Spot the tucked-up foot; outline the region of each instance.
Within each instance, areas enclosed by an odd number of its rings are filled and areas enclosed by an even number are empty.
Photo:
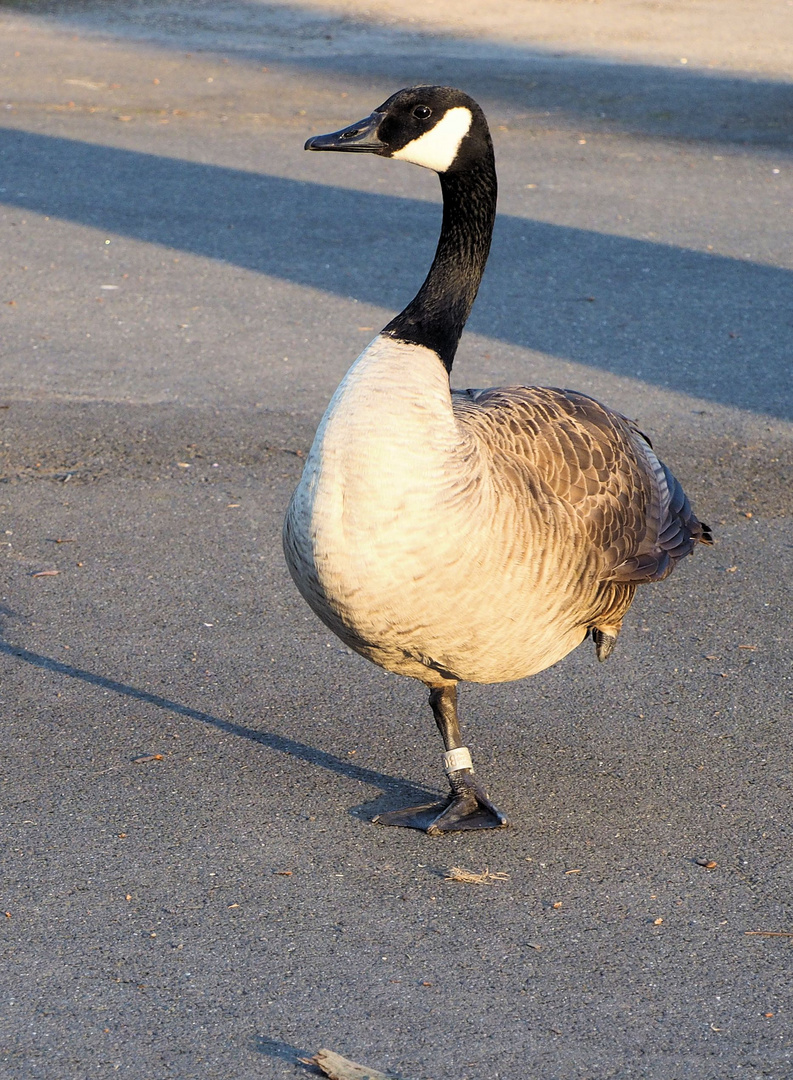
[[[482,787],[474,779],[472,773],[466,771],[453,774],[450,779],[453,791],[447,800],[385,813],[375,818],[375,822],[383,825],[407,827],[421,830],[432,836],[438,836],[445,832],[503,828],[508,825],[508,819],[493,804]]]

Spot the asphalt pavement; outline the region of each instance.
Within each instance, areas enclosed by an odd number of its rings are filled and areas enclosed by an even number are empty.
[[[668,41],[634,2],[527,4],[544,16],[542,36],[513,0],[495,5],[492,35],[473,4],[439,5],[439,15],[384,15],[383,3],[145,2],[0,4],[0,543],[5,562],[0,597],[0,859],[0,1075],[11,1080],[100,1076],[285,1080],[313,1074],[300,1060],[323,1046],[406,1080],[750,1080],[793,1075],[791,532],[793,510],[793,68],[784,68],[785,3],[766,4],[780,31],[749,30],[756,4],[670,3]],[[522,683],[461,687],[461,719],[480,774],[514,825],[504,832],[428,837],[370,824],[376,814],[442,790],[441,746],[421,685],[383,673],[345,648],[310,613],[291,584],[280,549],[281,520],[320,415],[344,371],[376,331],[414,294],[431,260],[440,220],[438,179],[418,168],[376,159],[302,153],[306,137],[358,120],[398,88],[417,82],[456,83],[478,98],[492,123],[500,181],[499,217],[489,267],[453,372],[457,387],[536,382],[584,390],[638,420],[718,538],[661,584],[640,589],[612,660],[598,666],[589,642],[552,669]],[[677,57],[686,7],[700,12],[689,55]],[[487,885],[448,880],[452,867],[503,876]],[[588,49],[574,19],[603,32]]]

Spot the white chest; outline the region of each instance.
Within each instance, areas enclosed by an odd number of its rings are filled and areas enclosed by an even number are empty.
[[[554,614],[535,605],[539,571],[532,553],[530,509],[500,488],[487,451],[454,416],[446,373],[435,354],[423,348],[378,337],[351,368],[333,398],[320,425],[287,516],[285,542],[286,557],[297,586],[311,607],[344,641],[385,668],[424,679],[428,669],[479,682],[518,678],[557,660],[557,643],[544,641]]]
[[[431,521],[448,501],[445,493],[454,488],[454,468],[460,437],[452,413],[447,376],[435,355],[426,349],[379,337],[365,350],[336,391],[321,422],[290,512],[294,530],[304,556],[309,556],[321,574],[323,588],[361,588],[361,579],[373,577],[391,580],[398,576],[397,568],[426,545]]]
[[[287,524],[287,558],[295,580],[311,606],[339,633],[341,621],[352,636],[382,636],[386,626],[398,627],[422,621],[418,610],[439,567],[451,565],[465,521],[456,491],[469,483],[459,466],[461,436],[452,412],[447,375],[436,355],[426,349],[379,337],[367,348],[339,386],[320,425],[301,480],[290,507]]]

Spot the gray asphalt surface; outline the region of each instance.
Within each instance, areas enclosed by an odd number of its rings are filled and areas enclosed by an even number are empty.
[[[784,78],[586,58],[276,4],[0,5],[0,245],[0,538],[5,553],[0,632],[2,795],[0,1075],[10,1079],[106,1076],[285,1080],[310,1074],[296,1059],[324,1046],[407,1080],[784,1079],[793,1073],[790,586],[793,549],[793,244],[793,82]],[[535,382],[578,388],[637,418],[719,538],[661,585],[641,589],[611,662],[599,667],[588,644],[529,682],[461,689],[461,713],[479,772],[515,826],[504,832],[441,838],[370,825],[372,815],[441,789],[440,745],[421,686],[382,673],[339,644],[300,601],[282,564],[280,522],[317,422],[348,363],[422,281],[440,225],[436,177],[393,162],[302,154],[305,137],[355,121],[400,86],[420,81],[457,83],[480,99],[493,125],[500,176],[500,214],[490,265],[453,375],[456,386]],[[474,886],[444,880],[452,865],[509,875],[500,885]]]

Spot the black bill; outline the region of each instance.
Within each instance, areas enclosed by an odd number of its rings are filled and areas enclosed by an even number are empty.
[[[366,118],[337,132],[315,136],[307,140],[304,149],[318,151],[329,151],[382,153],[386,148],[386,144],[379,139],[377,132],[383,117],[382,113],[374,113]]]

